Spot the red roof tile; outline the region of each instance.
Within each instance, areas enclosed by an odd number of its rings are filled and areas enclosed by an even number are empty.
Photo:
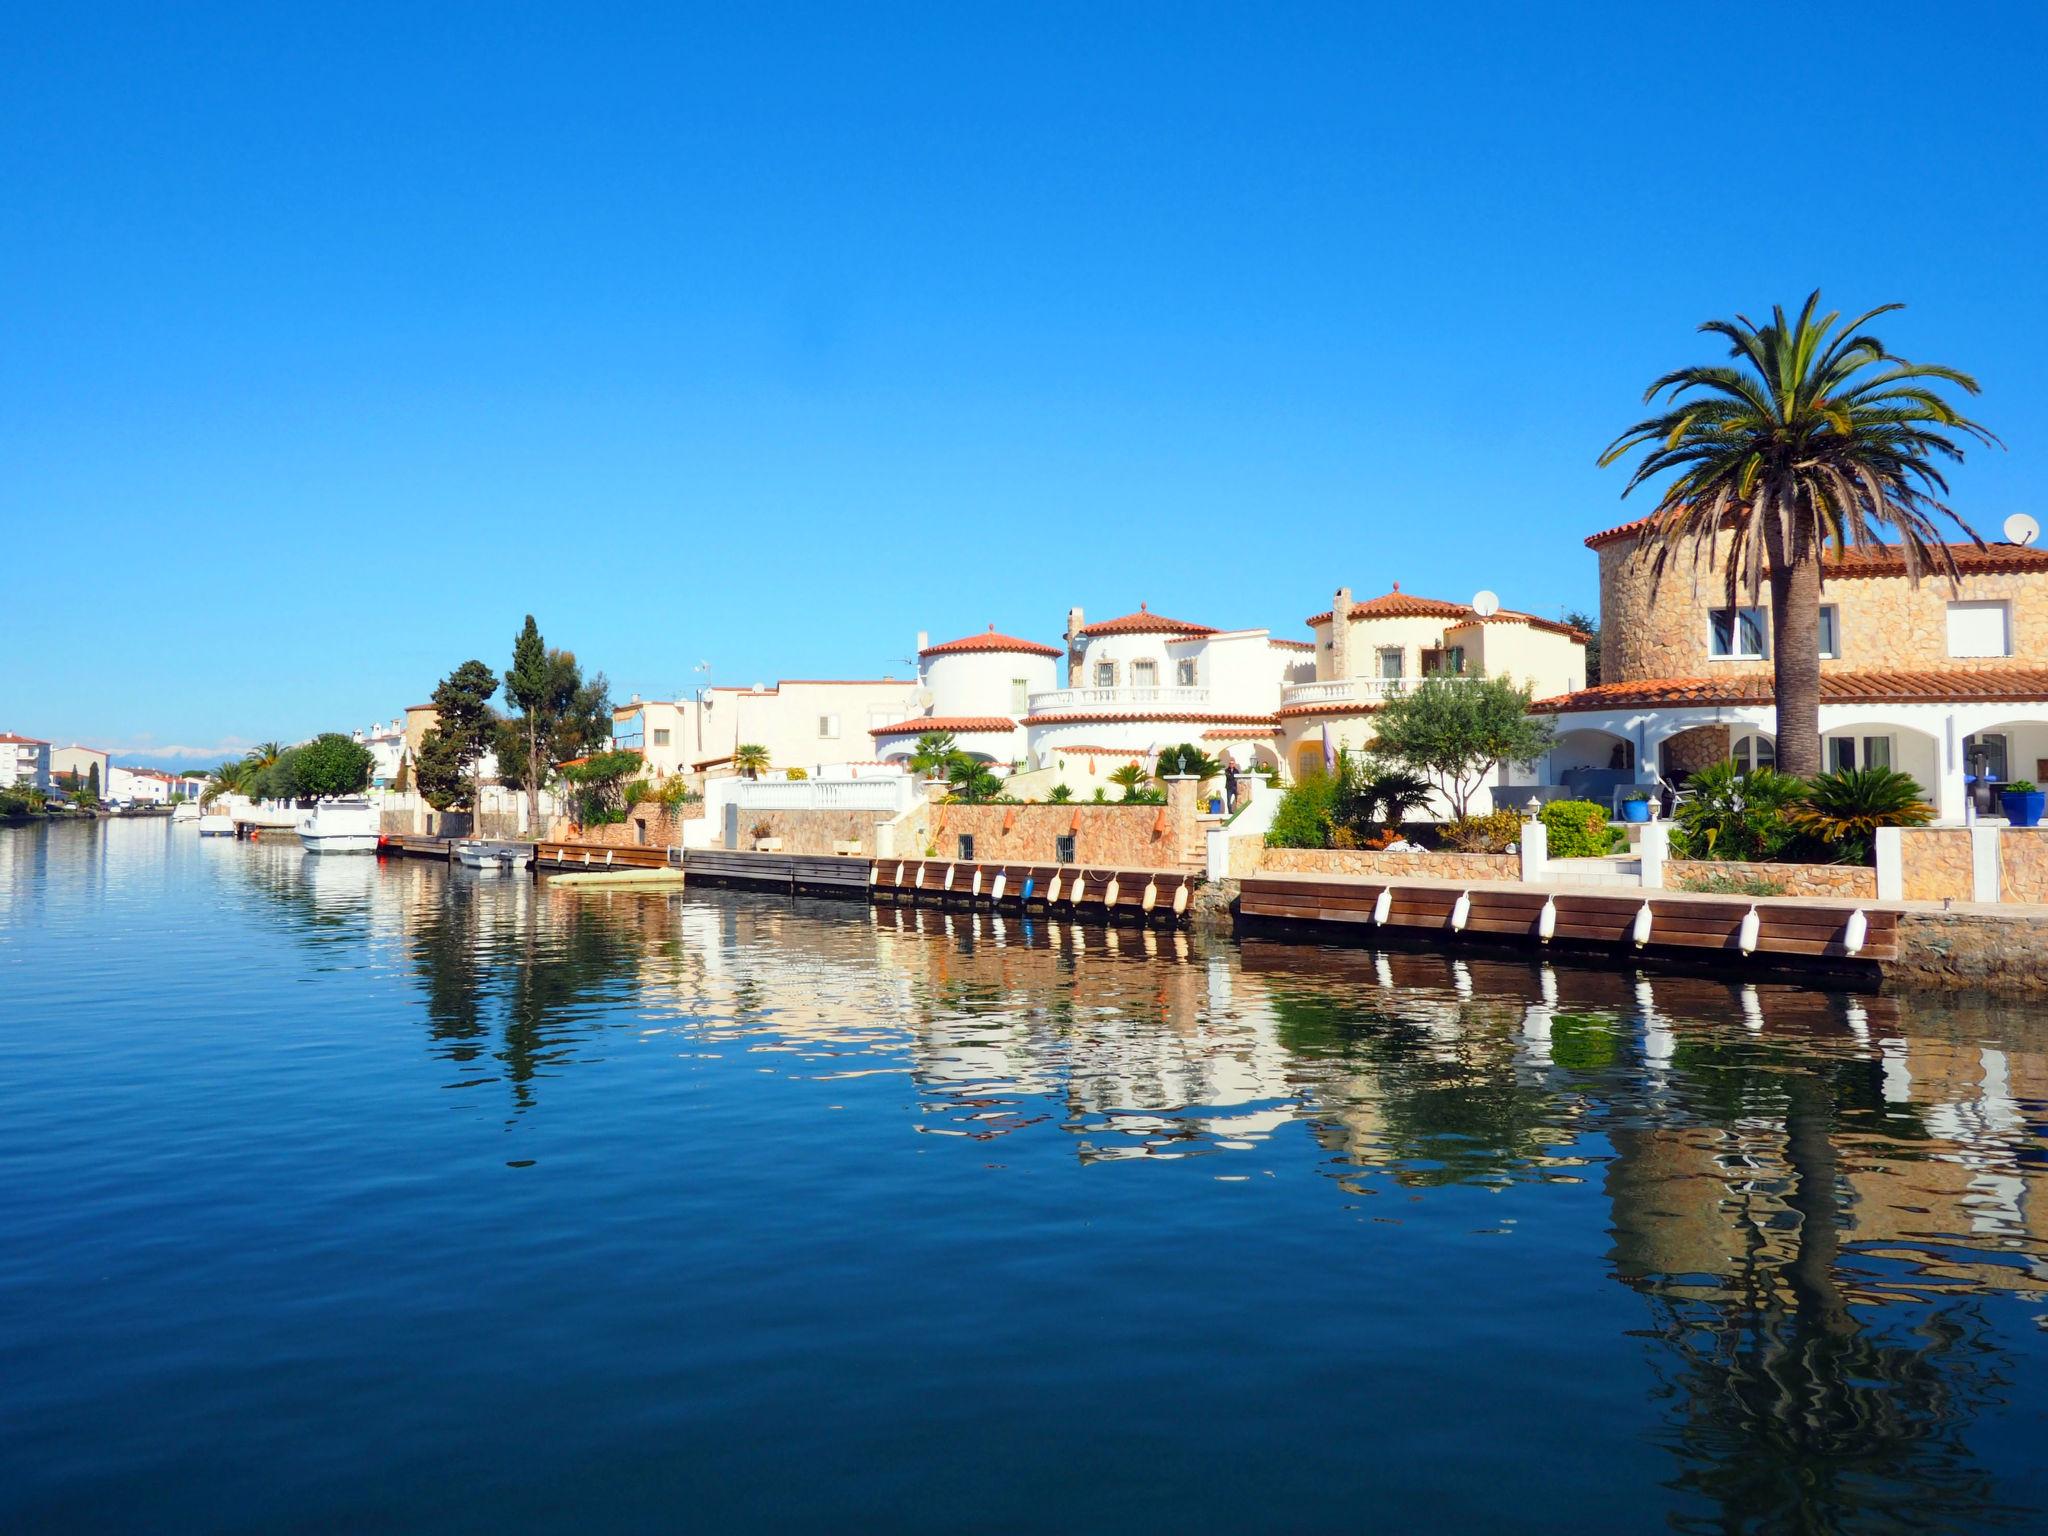
[[[2048,668],[2027,667],[1927,672],[1882,671],[1860,672],[1823,672],[1819,685],[1822,703],[1875,703],[2048,701]],[[1768,704],[1774,702],[1774,680],[1770,675],[1751,673],[1719,678],[1670,678],[1611,683],[1535,702],[1531,707],[1540,713],[1561,713],[1648,706]]]
[[[50,745],[49,741],[8,733],[0,733],[0,744]]]
[[[1957,542],[1945,545],[1961,574],[2000,574],[2048,570],[2048,548],[2000,543]],[[1824,562],[1825,575],[1838,578],[1892,576],[1905,574],[1904,555],[1896,544],[1857,546],[1828,554]],[[1655,519],[1647,516],[1588,536],[1584,542],[1591,549],[1640,535]]]
[[[933,732],[965,733],[972,732],[1010,733],[1017,724],[1012,718],[1003,716],[985,717],[923,717],[870,729],[869,734],[876,737]]]
[[[1307,642],[1269,637],[1269,644],[1284,649],[1312,652],[1316,649],[1312,642]]]
[[[1139,711],[1112,713],[1067,713],[1029,716],[1024,722],[1027,726],[1078,723],[1133,723],[1152,722],[1269,725],[1273,723],[1273,716],[1201,712],[1175,712]]]
[[[1354,619],[1416,617],[1443,618],[1465,623],[1526,623],[1532,627],[1586,641],[1589,637],[1568,625],[1515,610],[1501,609],[1482,618],[1469,604],[1422,597],[1402,592],[1397,588],[1378,597],[1353,603],[1349,615]],[[1305,622],[1313,628],[1331,623],[1332,610],[1309,617]]]
[[[1115,748],[1091,745],[1076,745],[1053,748],[1054,752],[1062,754],[1109,756],[1141,760],[1148,755],[1144,749]]]
[[[1188,638],[1195,638],[1220,633],[1215,628],[1169,618],[1151,612],[1142,604],[1137,612],[1093,624],[1084,625],[1077,633],[1084,638],[1123,634],[1161,633]]]
[[[919,657],[927,657],[980,652],[1010,652],[1057,657],[1065,653],[1060,648],[999,633],[991,625],[987,632],[925,647],[919,653]]]

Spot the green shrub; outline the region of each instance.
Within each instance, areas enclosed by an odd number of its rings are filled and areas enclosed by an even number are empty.
[[[1337,776],[1316,772],[1300,778],[1285,791],[1266,836],[1267,846],[1289,848],[1322,848],[1330,846],[1335,825],[1334,813],[1342,783]]]
[[[1596,803],[1582,800],[1558,800],[1543,806],[1538,816],[1548,832],[1548,855],[1555,858],[1600,857],[1610,852],[1615,842],[1615,830],[1608,825],[1606,809]]]
[[[1443,846],[1456,851],[1491,853],[1503,853],[1521,838],[1521,820],[1514,810],[1502,809],[1484,815],[1468,817],[1445,826],[1442,835]]]
[[[1762,876],[1738,875],[1723,871],[1715,871],[1681,877],[1676,888],[1685,892],[1759,897],[1784,895],[1787,888],[1781,883]]]
[[[1674,857],[1760,862],[1784,859],[1800,840],[1801,830],[1790,814],[1808,792],[1805,780],[1765,768],[1744,774],[1731,762],[1719,762],[1698,771],[1688,780],[1687,795],[1676,808],[1671,845]]]
[[[1934,819],[1934,807],[1925,801],[1923,788],[1910,776],[1886,767],[1868,767],[1818,775],[1806,786],[1802,799],[1786,807],[1787,824],[1828,849],[1834,856],[1855,863],[1870,863],[1873,834],[1878,827],[1925,825]]]
[[[2032,794],[2038,792],[2038,787],[2034,781],[2022,779],[2017,779],[2004,783],[2000,787],[2003,792]]]
[[[1074,796],[1070,787],[1063,783],[1059,783],[1052,788],[1047,797],[1048,803],[1057,804],[1062,804],[1070,802]]]

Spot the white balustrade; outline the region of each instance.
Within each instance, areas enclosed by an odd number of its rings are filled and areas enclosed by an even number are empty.
[[[1300,705],[1356,703],[1362,705],[1378,704],[1411,691],[1423,680],[1458,682],[1473,680],[1472,676],[1465,674],[1440,674],[1430,679],[1406,678],[1356,677],[1288,685],[1282,689],[1282,707]]]
[[[1029,713],[1036,714],[1074,710],[1100,710],[1206,708],[1210,701],[1210,691],[1207,687],[1185,686],[1159,686],[1155,687],[1068,688],[1029,694]]]

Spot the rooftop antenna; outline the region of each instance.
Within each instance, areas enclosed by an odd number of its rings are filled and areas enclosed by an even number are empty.
[[[1482,589],[1475,594],[1471,603],[1472,610],[1481,619],[1490,618],[1500,611],[1501,605],[1498,597],[1492,590]]]
[[[2023,513],[2015,513],[2004,520],[2003,529],[2008,542],[2015,545],[2026,546],[2034,544],[2040,535],[2040,524],[2033,516]]]

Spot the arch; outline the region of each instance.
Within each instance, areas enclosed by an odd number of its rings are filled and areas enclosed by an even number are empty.
[[[1309,740],[1297,744],[1294,754],[1294,776],[1298,779],[1324,772],[1326,768],[1324,754],[1320,740]]]

